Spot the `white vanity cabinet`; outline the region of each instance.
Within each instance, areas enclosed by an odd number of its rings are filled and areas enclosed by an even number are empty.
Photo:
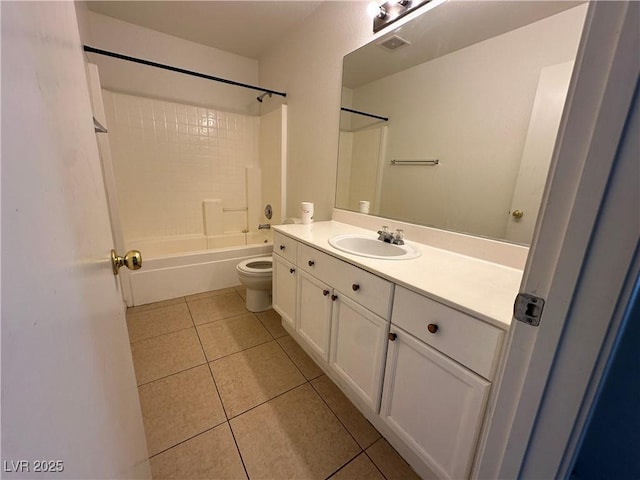
[[[272,298],[272,306],[281,316],[284,322],[292,328],[295,328],[297,290],[297,269],[296,265],[297,251],[297,243],[296,241],[277,232],[274,232],[273,269]]]
[[[396,287],[384,382],[382,404],[380,414],[385,423],[438,475],[445,478],[467,478],[471,468],[491,383],[504,331],[403,288]]]
[[[301,243],[298,247],[298,264],[301,271],[298,286],[298,333],[309,342],[313,348],[350,389],[357,396],[375,413],[379,410],[391,302],[394,285],[377,276],[306,245]]]

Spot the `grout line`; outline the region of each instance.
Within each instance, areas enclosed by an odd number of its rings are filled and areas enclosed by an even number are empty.
[[[149,456],[149,460],[164,453],[195,438],[229,422],[223,421],[222,422],[212,427],[210,427],[202,431],[183,440],[182,440],[175,444],[161,451]]]
[[[229,419],[229,423],[232,420],[237,418],[261,406],[294,390],[305,385],[310,382],[306,381],[289,389],[280,393],[273,397],[253,406],[246,410],[235,415]]]
[[[384,479],[388,479],[387,478],[374,460],[367,452],[365,449],[363,452],[371,462],[374,466],[380,473]],[[385,438],[383,437],[379,439],[367,448],[369,448],[376,443],[381,440]]]
[[[329,480],[329,479],[340,471],[342,470],[364,452],[361,451],[351,458],[345,463],[340,467],[327,476],[325,480]]]
[[[127,307],[126,313],[134,314],[143,313],[149,311],[155,310],[159,308],[164,308],[173,306],[178,305],[182,303],[186,303],[186,297],[176,297],[173,299],[168,299],[164,301],[177,300],[178,298],[182,298],[182,302],[178,302],[167,305],[161,305],[149,306],[158,303],[164,302],[165,301],[155,302],[149,304],[131,307]],[[140,307],[141,310],[129,311]],[[147,308],[141,308],[145,306]]]
[[[192,328],[194,327],[190,326],[188,327],[180,328],[180,329],[173,331],[163,333],[159,334],[146,338],[134,341],[135,342],[130,342],[131,347],[132,346],[141,342],[149,340],[176,333]]]
[[[233,313],[228,316],[225,316],[221,318],[217,318],[206,322],[196,324],[195,321],[192,315],[192,320],[195,326],[201,326],[206,325],[211,323],[215,323],[221,321],[230,319],[250,314],[254,314],[245,309],[245,311],[240,313]]]
[[[206,357],[206,351],[205,354],[205,358],[207,358],[207,363],[212,363],[229,357],[237,354],[242,353],[257,347],[262,346],[275,341],[274,339],[270,339],[261,343],[256,344],[242,349],[232,353],[227,354],[217,358],[210,360]]]
[[[138,388],[149,384],[157,381],[165,379],[174,375],[180,374],[192,369],[205,365],[207,365],[207,364],[206,360],[205,363],[198,364],[172,373],[146,382],[141,384],[136,385]]]
[[[331,406],[325,399],[311,381],[309,383],[314,391],[327,407],[331,413],[335,416],[338,421],[349,435],[354,441],[356,445],[360,450],[360,454],[364,452],[364,448],[362,448],[355,437],[348,428],[343,422],[338,415]],[[325,375],[327,379],[333,383],[333,382],[329,377]],[[348,402],[352,404],[352,402],[347,398]]]
[[[212,370],[210,362],[207,362],[207,366],[215,389],[226,419],[226,423],[230,431],[240,459],[247,479],[249,478],[249,476],[245,462],[241,452],[234,432],[229,421],[229,416],[226,409],[223,401]],[[206,352],[204,352],[204,347],[197,328],[196,329],[196,334],[197,336],[206,359],[207,359]],[[192,321],[195,325],[188,303],[187,302],[187,307],[189,311]]]

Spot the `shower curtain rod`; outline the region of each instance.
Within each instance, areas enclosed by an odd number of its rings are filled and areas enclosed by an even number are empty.
[[[87,45],[83,45],[83,51],[90,53],[94,53],[119,59],[141,64],[180,73],[206,79],[232,85],[281,96],[286,98],[286,93],[260,87],[230,80],[205,74],[172,66],[133,57],[108,51],[95,48]]]
[[[345,107],[341,107],[341,110],[347,112],[356,114],[373,118],[385,121],[387,121],[390,119],[387,117],[381,116],[364,112],[347,108]]]

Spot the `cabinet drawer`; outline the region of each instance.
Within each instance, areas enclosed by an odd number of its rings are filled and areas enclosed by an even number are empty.
[[[477,319],[401,287],[396,287],[391,322],[489,380],[493,378],[495,368],[504,333],[503,331]],[[438,327],[433,334],[429,329],[430,325]]]
[[[393,284],[375,275],[317,250],[304,244],[300,243],[298,249],[298,266],[339,291],[338,295],[345,295],[383,318],[388,319],[393,291]]]
[[[273,231],[273,252],[283,257],[290,262],[296,264],[297,253],[296,255],[298,241],[291,238],[276,231]]]

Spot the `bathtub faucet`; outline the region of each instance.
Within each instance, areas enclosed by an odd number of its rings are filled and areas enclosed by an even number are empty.
[[[271,227],[271,225],[269,224],[259,224],[258,227],[259,230],[266,229],[270,229]]]

